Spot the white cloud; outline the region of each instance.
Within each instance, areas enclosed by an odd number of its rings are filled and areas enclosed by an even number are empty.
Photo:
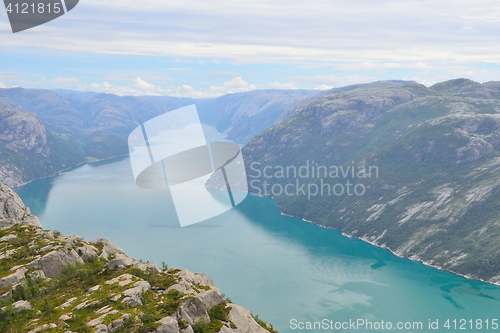
[[[218,93],[220,95],[228,94],[232,93],[249,91],[251,90],[255,90],[256,86],[248,83],[243,80],[242,77],[236,77],[231,80],[232,81],[227,81],[221,86],[210,86],[210,91],[214,93]]]
[[[6,47],[28,46],[89,53],[132,54],[211,58],[215,60],[230,59],[236,62],[290,62],[310,60],[349,65],[362,64],[385,64],[412,68],[415,62],[441,61],[453,66],[458,62],[476,62],[481,61],[500,62],[500,46],[497,41],[497,25],[500,20],[500,7],[495,0],[478,0],[473,3],[453,0],[410,0],[402,2],[395,0],[334,2],[330,0],[292,1],[278,0],[256,0],[249,2],[218,0],[216,5],[204,0],[173,1],[145,0],[138,2],[134,0],[108,1],[90,0],[79,6],[72,14],[72,20],[60,19],[40,28],[36,31],[58,33],[45,33],[43,38],[31,33],[2,36],[0,45],[4,51]]]
[[[154,85],[145,81],[139,77],[138,77],[134,80],[135,82],[136,87],[142,90],[153,90],[157,89]]]
[[[267,87],[267,88],[272,89],[279,89],[283,90],[288,89],[297,89],[297,87],[293,84],[289,83],[271,82],[270,82]]]
[[[226,70],[222,64],[293,64],[298,71],[263,80],[272,88],[299,87],[332,87],[385,79],[417,78],[427,84],[441,78],[447,79],[464,76],[482,82],[500,78],[500,45],[498,41],[498,24],[500,20],[500,7],[497,0],[458,1],[454,0],[378,0],[333,1],[329,0],[257,0],[249,1],[217,0],[216,4],[205,0],[168,1],[156,0],[87,0],[65,17],[21,34],[2,34],[0,45],[3,54],[15,54],[25,49],[50,53],[59,51],[92,54],[163,56],[205,64],[207,76],[228,78],[228,83],[199,90],[195,77],[188,83],[185,78],[178,79],[170,86],[144,85],[145,81],[164,82],[142,72],[126,75],[127,79],[139,76],[147,80],[123,85],[106,76],[90,79],[86,82],[110,82],[116,85],[107,88],[101,83],[101,89],[110,89],[137,94],[164,94],[167,90],[179,95],[191,94],[204,96],[255,89],[252,84],[238,86],[235,80],[247,71],[232,66]],[[45,74],[47,81],[28,82],[33,85],[72,85],[70,81],[56,83],[51,81],[50,74]],[[2,79],[6,85],[28,85],[22,82],[12,82]],[[192,70],[189,68],[163,68],[166,71]],[[259,75],[269,69],[256,67]],[[8,30],[7,24],[0,22],[0,28]],[[318,67],[326,69],[321,77]],[[191,86],[183,87],[186,82]]]
[[[322,84],[314,88],[316,90],[328,90],[333,88],[333,86],[331,86],[324,84]]]
[[[45,77],[41,77],[36,80],[32,80],[28,78],[17,76],[0,76],[2,82],[6,82],[10,86],[16,86],[39,87],[49,89],[59,87],[77,88],[81,84],[77,78],[61,77],[57,77],[53,79],[48,79]]]
[[[226,81],[220,86],[211,86],[208,90],[200,89],[194,89],[192,86],[185,84],[178,86],[166,86],[164,87],[150,83],[139,77],[137,77],[132,83],[124,85],[113,85],[106,81],[102,83],[93,83],[89,85],[80,87],[80,90],[88,90],[100,92],[110,93],[123,96],[125,95],[140,96],[164,96],[185,97],[202,98],[217,97],[226,94],[231,93],[248,91],[256,89],[255,85],[247,83],[240,77],[235,78],[230,81]]]

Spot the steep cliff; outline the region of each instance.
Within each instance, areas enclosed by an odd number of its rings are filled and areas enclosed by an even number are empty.
[[[49,176],[82,162],[84,157],[81,149],[65,137],[57,137],[47,131],[40,118],[32,113],[26,111],[10,100],[0,98],[0,179],[6,184],[13,186],[21,185],[33,179]]]
[[[459,79],[441,83],[429,88],[415,83],[397,84],[392,82],[357,86],[352,89],[327,91],[313,98],[292,105],[281,117],[278,124],[255,138],[243,149],[252,193],[274,197],[284,212],[329,227],[338,229],[347,234],[390,249],[396,254],[477,279],[500,284],[500,184],[498,177],[500,166],[500,85],[497,81],[482,84],[464,79]],[[305,172],[293,174],[301,168]]]

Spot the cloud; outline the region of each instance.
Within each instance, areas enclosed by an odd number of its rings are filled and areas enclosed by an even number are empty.
[[[105,82],[112,83],[112,88],[135,93],[164,94],[167,88],[178,95],[191,94],[207,95],[252,88],[205,83],[203,75],[173,75],[168,87],[164,81],[153,79],[153,74],[194,69],[181,67],[163,68],[165,62],[155,63],[154,57],[180,59],[179,66],[193,66],[198,74],[206,73],[209,78],[227,78],[230,82],[248,72],[256,71],[259,88],[278,88],[282,87],[313,88],[332,87],[385,79],[419,78],[421,82],[432,82],[441,77],[446,79],[463,76],[482,82],[497,79],[500,75],[500,45],[498,41],[498,24],[500,20],[500,7],[497,0],[477,0],[473,2],[450,0],[378,0],[355,0],[351,1],[311,0],[306,2],[297,0],[255,0],[250,2],[218,0],[216,5],[205,0],[166,1],[160,0],[87,0],[68,16],[22,34],[4,33],[0,39],[0,62],[8,69],[17,63],[12,55],[31,53],[59,57],[85,54],[89,61],[80,63],[86,74],[58,72],[48,69],[39,75],[48,78],[44,83],[30,76],[29,66],[14,73],[22,77],[31,77],[31,81],[15,83],[2,79],[6,85],[61,86],[79,85],[75,82],[51,82],[51,76],[78,77],[83,87],[90,87],[91,82],[99,82],[102,89]],[[112,71],[98,65],[100,60],[110,58],[132,63],[131,69],[137,72],[121,76],[128,80],[138,76],[156,84],[142,87],[136,82],[118,83],[101,72]],[[277,74],[267,77],[273,70],[271,65],[290,66]],[[6,16],[0,16],[0,30],[9,30]],[[241,64],[256,67],[241,69]],[[168,66],[177,66],[173,61]]]
[[[232,81],[227,81],[221,86],[210,86],[210,91],[214,93],[218,93],[219,95],[230,94],[230,93],[243,92],[254,90],[256,89],[256,86],[248,83],[243,80],[242,77],[236,77],[231,80]]]
[[[93,83],[89,85],[81,87],[80,90],[89,90],[99,92],[111,93],[122,96],[126,95],[139,96],[166,96],[181,97],[204,98],[217,97],[225,94],[248,91],[256,89],[255,85],[247,83],[240,77],[234,78],[233,80],[224,82],[222,86],[212,86],[208,89],[196,89],[189,85],[185,84],[178,86],[161,86],[150,83],[139,77],[137,77],[132,83],[123,85],[114,85],[106,81],[102,83]]]
[[[71,20],[58,20],[39,28],[39,32],[45,32],[44,38],[28,33],[21,36],[4,35],[0,42],[3,51],[6,47],[17,48],[23,46],[47,48],[89,53],[150,55],[210,58],[218,60],[227,59],[237,62],[291,62],[311,60],[339,64],[376,63],[411,65],[415,62],[436,61],[447,61],[452,67],[454,62],[500,61],[497,39],[497,25],[500,20],[500,7],[492,0],[478,0],[473,3],[453,0],[410,0],[406,1],[386,0],[375,1],[361,0],[340,3],[329,0],[293,1],[277,0],[270,2],[266,0],[243,2],[220,0],[216,6],[204,0],[174,1],[144,0],[139,2],[131,0],[112,1],[90,0],[73,15]]]
[[[215,71],[211,72],[207,72],[207,76],[209,77],[218,78],[233,78],[241,76],[242,75],[238,73],[233,71]]]
[[[316,90],[328,90],[333,88],[333,86],[331,86],[324,84],[322,84],[314,88]]]
[[[267,88],[272,89],[278,89],[282,90],[291,89],[297,89],[297,88],[294,84],[288,83],[270,82],[267,86]]]
[[[3,82],[7,82],[8,85],[22,86],[29,87],[40,87],[48,89],[64,87],[76,88],[81,84],[77,78],[63,77],[57,77],[53,79],[48,79],[45,77],[41,77],[35,80],[29,78],[17,76],[0,76]]]

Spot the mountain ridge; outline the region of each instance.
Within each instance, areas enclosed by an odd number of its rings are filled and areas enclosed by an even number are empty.
[[[400,256],[416,260],[472,278],[495,283],[500,282],[500,211],[496,208],[499,203],[497,198],[500,149],[500,100],[496,98],[500,85],[494,81],[482,85],[459,79],[429,88],[414,83],[398,87],[385,87],[357,89],[346,92],[327,91],[311,99],[304,106],[304,101],[296,102],[299,106],[288,117],[284,117],[273,127],[259,135],[243,148],[250,181],[262,186],[250,186],[251,193],[275,198],[284,213],[340,230],[346,235],[362,239],[389,249]],[[269,183],[268,189],[295,183],[296,179],[273,177],[269,179],[252,170],[251,163],[257,168],[286,166],[298,168],[312,162],[322,166],[378,166],[380,176],[362,179],[350,175],[333,179],[329,176],[299,181],[319,187],[326,182],[332,186],[349,182],[354,186],[362,186],[367,191],[362,196],[350,195],[321,195],[311,196],[264,193],[262,185],[264,181]]]
[[[317,93],[313,91],[256,91],[228,95],[215,99],[195,99],[189,98],[145,96],[139,97],[75,91],[14,88],[0,89],[0,99],[10,106],[34,115],[41,122],[49,140],[52,144],[51,154],[46,155],[45,168],[39,168],[41,160],[35,161],[29,155],[27,160],[19,158],[10,150],[0,157],[0,165],[4,166],[4,170],[0,175],[0,180],[11,186],[18,186],[39,178],[52,176],[58,172],[84,163],[107,159],[128,154],[128,136],[132,130],[144,122],[166,112],[188,105],[195,104],[202,122],[213,126],[237,142],[245,142],[272,124],[286,107],[298,99]]]

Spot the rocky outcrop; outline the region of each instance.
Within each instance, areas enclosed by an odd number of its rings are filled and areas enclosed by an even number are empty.
[[[40,164],[39,162],[45,160],[49,157],[51,152],[48,143],[48,138],[46,129],[40,119],[35,115],[25,111],[11,101],[0,97],[0,180],[9,185],[14,186],[22,184],[26,182],[27,170],[32,164]]]
[[[217,327],[219,332],[234,333],[257,333],[274,332],[271,327],[263,328],[252,316],[249,311],[228,301],[209,277],[202,273],[194,273],[178,268],[160,269],[154,262],[142,263],[130,257],[120,248],[104,239],[87,242],[77,236],[68,236],[42,229],[37,219],[31,215],[18,196],[11,190],[0,183],[0,195],[3,213],[0,228],[0,255],[4,255],[0,273],[0,301],[4,305],[0,309],[0,331],[14,331],[41,332],[47,330],[54,332],[82,332],[82,327],[91,332],[117,332],[186,333],[203,332],[209,327]]]
[[[37,217],[33,216],[30,211],[29,208],[25,207],[22,201],[16,193],[6,186],[0,183],[0,226],[7,226],[16,223],[29,224],[41,227],[41,225]]]

